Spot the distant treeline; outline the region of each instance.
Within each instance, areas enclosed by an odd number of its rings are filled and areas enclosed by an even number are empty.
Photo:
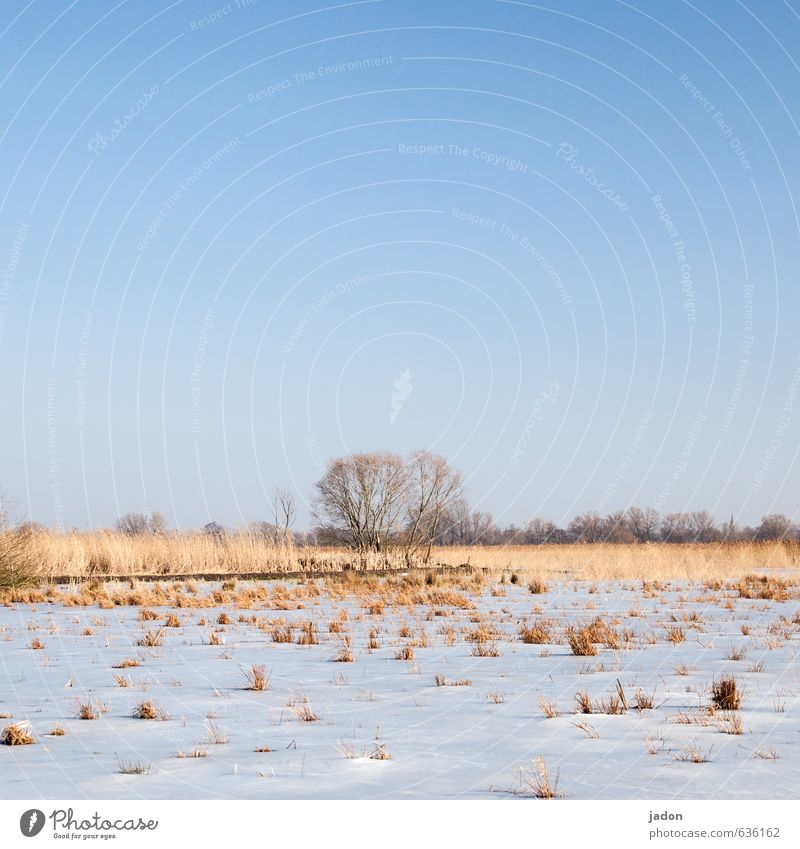
[[[661,542],[677,544],[752,541],[800,541],[800,527],[783,514],[766,514],[757,526],[738,525],[734,519],[719,525],[707,511],[661,514],[653,508],[634,507],[602,516],[595,512],[582,513],[562,528],[550,520],[537,517],[521,526],[514,524],[499,526],[490,513],[472,509],[466,499],[461,498],[452,503],[443,516],[433,544],[442,546],[575,544],[604,542],[624,544]],[[215,522],[204,525],[202,532],[218,538],[244,530],[255,537],[277,543],[288,541],[297,546],[351,546],[322,527],[306,531],[296,531],[271,521],[255,521],[243,528],[229,529]],[[160,514],[128,513],[116,523],[115,530],[131,535],[170,533],[167,524]]]
[[[316,484],[313,502],[314,529],[307,531],[295,531],[295,495],[288,489],[275,489],[268,507],[270,518],[232,531],[213,521],[203,526],[202,533],[221,539],[235,532],[273,543],[303,546],[341,546],[363,553],[405,552],[406,559],[428,561],[433,546],[470,546],[619,543],[703,543],[753,541],[799,541],[800,527],[784,514],[766,514],[756,527],[739,525],[733,517],[719,525],[708,511],[660,513],[652,507],[632,507],[604,515],[592,511],[576,516],[563,528],[547,518],[535,517],[522,526],[498,524],[490,513],[473,509],[464,495],[462,476],[445,458],[421,449],[405,457],[389,452],[355,454],[330,460],[324,475]],[[115,530],[126,535],[159,535],[171,533],[162,514],[154,513],[127,513],[118,519]],[[29,523],[20,528],[35,531],[37,527]],[[0,531],[3,517],[0,509]]]

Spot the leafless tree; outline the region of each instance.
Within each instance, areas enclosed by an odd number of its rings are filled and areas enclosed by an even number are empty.
[[[600,532],[601,539],[606,542],[617,543],[630,543],[636,540],[629,527],[625,511],[620,510],[610,513],[602,520]]]
[[[585,543],[595,543],[601,541],[602,537],[602,520],[600,516],[597,512],[589,512],[575,517],[570,523],[568,527],[568,531],[570,535],[576,542]]]
[[[526,524],[525,529],[525,533],[526,543],[539,545],[551,543],[556,541],[558,534],[558,529],[554,522],[546,519],[535,517]]]
[[[280,541],[288,541],[291,535],[290,530],[296,518],[296,511],[294,494],[290,490],[282,488],[277,488],[273,491],[272,500],[272,505],[274,520],[274,524],[278,532]]]
[[[332,539],[350,546],[363,555],[369,552],[382,552],[395,541],[406,513],[409,487],[409,475],[407,466],[399,455],[387,452],[357,454],[331,460],[324,475],[317,483],[314,504],[314,515],[321,524],[319,531],[323,539]]]
[[[405,536],[406,557],[408,561],[424,549],[423,563],[429,562],[433,542],[436,538],[447,510],[462,495],[463,481],[461,473],[452,469],[444,457],[419,449],[411,455],[408,461],[407,522]]]
[[[688,515],[680,512],[673,512],[665,515],[662,521],[661,528],[661,538],[664,542],[679,543],[687,542],[690,538],[690,527]]]
[[[696,542],[706,543],[717,541],[721,536],[720,532],[712,515],[705,510],[690,512],[689,519],[689,526],[691,539]]]
[[[128,535],[141,535],[150,533],[150,528],[149,519],[146,513],[129,512],[119,517],[116,523],[117,530]]]
[[[655,508],[649,507],[643,509],[638,507],[630,507],[626,513],[628,527],[638,542],[642,543],[651,542],[657,538],[660,517],[658,512]]]
[[[161,534],[165,533],[167,529],[167,524],[163,515],[160,512],[156,511],[151,514],[144,512],[140,513],[134,512],[130,512],[120,516],[116,523],[116,529],[121,532],[128,535]]]
[[[793,524],[789,518],[782,514],[768,514],[763,517],[755,533],[756,539],[763,540],[784,540],[793,538],[795,536]]]
[[[167,523],[163,514],[158,511],[154,511],[149,518],[149,525],[151,533],[156,534],[165,534],[167,531]]]

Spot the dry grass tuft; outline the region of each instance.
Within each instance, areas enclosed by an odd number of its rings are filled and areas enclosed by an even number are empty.
[[[712,682],[712,688],[711,697],[714,707],[721,710],[737,710],[741,707],[742,696],[739,690],[736,679],[731,676],[725,676]]]
[[[314,722],[319,721],[320,717],[315,712],[307,701],[304,701],[291,705],[291,709],[300,722]]]
[[[672,626],[667,629],[666,635],[666,639],[673,644],[679,644],[685,642],[685,632],[683,628],[679,626]]]
[[[339,638],[341,645],[339,650],[334,659],[337,662],[354,662],[354,656],[351,649],[351,636],[348,634],[343,634],[339,633]]]
[[[538,703],[540,709],[546,718],[557,718],[560,714],[556,702],[549,699],[544,696],[540,696]]]
[[[112,668],[119,669],[125,669],[137,667],[141,665],[139,661],[135,659],[125,659],[119,663],[112,666]]]
[[[221,728],[212,720],[206,724],[207,742],[212,745],[223,745],[229,743],[229,738]]]
[[[548,620],[541,618],[530,624],[524,624],[520,626],[518,633],[522,642],[528,644],[544,644],[553,642],[552,637],[552,623]]]
[[[600,735],[598,730],[587,722],[582,720],[581,720],[570,723],[586,733],[589,738],[594,739],[599,739]]]
[[[382,761],[387,760],[391,760],[391,756],[387,750],[383,742],[380,737],[380,729],[378,725],[376,728],[375,743],[373,748],[369,755],[369,759]]]
[[[5,727],[0,737],[0,743],[7,746],[32,745],[35,741],[31,734],[31,728],[30,723],[26,721],[22,721]]]
[[[136,719],[165,721],[169,719],[167,712],[159,706],[152,700],[146,700],[135,706],[132,712],[132,717]]]
[[[260,664],[254,664],[248,669],[243,669],[242,672],[246,681],[244,689],[252,691],[264,691],[268,689],[269,679],[269,675],[267,675],[265,666]]]
[[[714,746],[710,746],[708,750],[704,750],[696,744],[692,744],[686,746],[675,754],[675,759],[683,762],[704,763],[709,761]]]
[[[151,648],[163,646],[166,634],[164,628],[159,628],[155,630],[149,629],[146,630],[144,635],[137,641],[137,645]]]
[[[743,734],[743,724],[740,714],[733,712],[726,715],[719,715],[717,718],[717,724],[718,730],[722,733],[733,735],[739,735]]]
[[[293,642],[293,635],[291,626],[288,624],[283,624],[279,623],[274,625],[271,630],[270,633],[272,641],[276,643],[289,643]]]
[[[99,702],[93,702],[90,700],[83,701],[79,699],[75,699],[75,714],[77,719],[84,720],[95,720],[100,718],[107,710],[106,706]]]
[[[135,775],[148,774],[151,769],[151,764],[145,764],[144,762],[128,761],[118,756],[117,757],[117,772],[121,774],[130,775]]]
[[[297,644],[302,645],[316,645],[319,641],[317,637],[315,624],[309,620],[302,624],[300,633],[297,640]]]
[[[473,646],[471,652],[471,656],[482,657],[499,657],[501,653],[496,643],[494,642],[477,641]]]
[[[597,650],[591,638],[591,635],[587,628],[577,629],[570,625],[567,630],[566,635],[572,654],[576,656],[596,656]]]
[[[524,793],[539,799],[550,799],[560,798],[565,795],[557,790],[561,771],[557,771],[555,779],[551,781],[544,757],[538,757],[534,769],[520,769],[520,776],[521,786]]]
[[[659,754],[663,749],[665,745],[664,737],[662,732],[655,733],[646,735],[644,739],[646,749],[649,755],[654,755]]]

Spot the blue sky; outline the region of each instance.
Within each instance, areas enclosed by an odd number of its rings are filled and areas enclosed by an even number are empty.
[[[308,525],[307,501],[326,458],[359,450],[434,448],[464,470],[472,502],[504,524],[542,515],[561,522],[580,511],[652,504],[665,511],[703,508],[750,523],[774,510],[798,517],[800,422],[798,146],[800,10],[796,3],[364,2],[324,5],[312,2],[11,2],[0,22],[0,80],[6,119],[0,132],[0,261],[0,388],[4,402],[0,486],[19,514],[62,527],[111,524],[121,511],[160,509],[172,525],[236,524],[267,516],[270,489],[290,485],[301,499],[299,525]]]

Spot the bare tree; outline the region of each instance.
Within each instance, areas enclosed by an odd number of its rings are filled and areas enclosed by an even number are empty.
[[[635,538],[629,527],[625,512],[621,510],[609,514],[601,521],[601,539],[606,542],[617,543],[630,543],[635,541]]]
[[[558,527],[550,520],[535,517],[525,525],[525,529],[526,543],[539,545],[551,543],[556,541],[558,534]]]
[[[316,485],[317,492],[314,503],[314,515],[321,522],[320,533],[325,539],[332,539],[350,546],[363,555],[369,552],[382,552],[395,541],[406,512],[409,486],[408,467],[398,455],[387,452],[358,454],[331,460],[324,475]]]
[[[576,542],[585,543],[595,543],[601,541],[602,537],[602,521],[600,515],[596,512],[589,512],[575,517],[570,523],[568,527],[568,531],[570,535]]]
[[[661,537],[664,542],[677,543],[687,542],[690,538],[691,533],[688,515],[678,512],[673,512],[665,515],[662,521],[661,528]]]
[[[227,534],[226,529],[215,521],[211,521],[203,526],[203,532],[213,538],[217,542],[222,542]]]
[[[794,530],[792,522],[789,518],[782,514],[769,514],[762,517],[761,522],[756,530],[755,535],[756,539],[761,540],[782,540],[791,539],[794,535]]]
[[[429,562],[433,542],[436,538],[447,509],[462,495],[463,479],[461,473],[452,469],[444,457],[419,449],[410,456],[408,463],[407,523],[405,537],[406,558],[409,562],[413,556],[424,549],[423,563]]]
[[[146,513],[129,512],[119,517],[116,523],[116,529],[122,533],[129,535],[141,535],[150,533],[150,526],[149,519]]]
[[[696,542],[706,543],[716,541],[720,538],[721,534],[712,515],[706,511],[694,511],[689,516],[689,527],[692,540]]]
[[[296,511],[294,494],[290,490],[281,488],[277,488],[273,491],[272,500],[272,504],[274,520],[274,524],[277,530],[280,541],[288,541],[290,537],[290,530],[296,518]]]
[[[645,543],[655,540],[657,536],[660,519],[659,513],[655,508],[649,507],[643,509],[638,507],[630,507],[626,514],[628,526],[638,543]]]
[[[132,512],[127,513],[119,517],[116,523],[116,529],[122,533],[129,535],[162,534],[166,532],[167,528],[167,524],[163,515],[155,510],[152,514]]]

